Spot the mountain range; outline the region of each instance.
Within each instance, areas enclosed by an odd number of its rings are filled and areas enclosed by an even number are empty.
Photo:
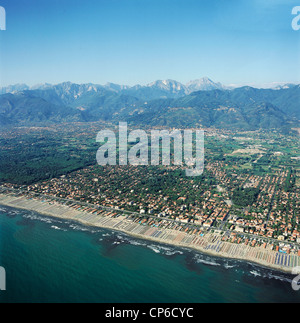
[[[84,122],[101,120],[116,121],[126,121],[137,124],[144,124],[154,126],[185,127],[203,126],[245,130],[270,129],[286,129],[292,127],[299,127],[300,113],[300,85],[289,84],[271,89],[260,89],[247,86],[236,88],[229,88],[208,78],[203,78],[198,80],[190,81],[185,85],[173,80],[156,81],[146,85],[127,86],[110,83],[103,85],[89,84],[78,84],[67,82],[55,85],[43,84],[32,87],[22,84],[7,87],[0,89],[0,126],[39,125],[55,123],[79,121]]]
[[[220,83],[216,83],[207,77],[203,77],[203,78],[191,81],[184,85],[184,84],[174,80],[160,80],[144,85],[136,85],[134,86],[122,85],[111,83],[106,83],[105,85],[91,84],[82,84],[79,88],[90,91],[107,90],[119,93],[133,95],[144,99],[155,98],[163,98],[178,97],[189,94],[195,91],[205,90],[226,89],[231,89],[225,86]],[[0,94],[12,93],[20,91],[33,90],[44,90],[54,88],[58,89],[58,85],[44,84],[40,84],[30,87],[25,84],[18,84],[0,88]],[[75,89],[75,84],[70,82],[66,82],[59,85],[65,89],[68,87]]]

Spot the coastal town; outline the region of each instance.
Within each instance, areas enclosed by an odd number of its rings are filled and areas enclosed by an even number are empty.
[[[6,189],[0,188],[0,204],[12,207],[34,211],[47,216],[52,216],[68,220],[76,221],[88,226],[96,226],[124,232],[138,238],[145,239],[165,244],[171,244],[180,247],[185,247],[194,249],[211,255],[243,260],[250,261],[279,270],[290,273],[295,267],[300,265],[300,245],[281,244],[274,249],[274,245],[272,241],[263,242],[264,240],[247,234],[241,235],[233,230],[222,232],[203,227],[200,227],[192,223],[183,223],[179,220],[162,219],[154,216],[143,216],[130,212],[124,212],[83,202],[73,202],[67,199],[57,198],[42,195],[25,193],[18,190]]]
[[[17,207],[24,207],[24,198],[30,209],[43,213],[44,208],[47,214],[53,205],[66,207],[76,214],[88,224],[94,224],[119,230],[147,239],[153,239],[162,243],[178,244],[223,256],[249,260],[284,270],[297,266],[300,255],[300,234],[299,211],[300,207],[299,164],[297,138],[258,132],[232,132],[228,130],[205,129],[205,169],[201,176],[189,177],[185,176],[184,166],[108,166],[100,166],[90,162],[90,158],[95,158],[95,143],[91,137],[98,125],[94,125],[88,129],[74,125],[83,132],[70,142],[69,135],[74,132],[74,128],[65,128],[65,145],[56,135],[57,129],[31,129],[29,137],[25,136],[22,142],[23,150],[33,150],[30,137],[34,136],[34,144],[57,150],[57,143],[62,154],[62,161],[68,158],[63,154],[72,151],[72,156],[81,153],[87,162],[78,168],[74,162],[74,169],[22,184],[23,182],[1,181],[1,204]],[[14,147],[7,145],[14,137],[14,133],[6,133],[6,154],[11,149],[12,159]],[[34,201],[42,202],[44,206],[29,206]],[[45,133],[50,134],[50,139],[45,137]]]

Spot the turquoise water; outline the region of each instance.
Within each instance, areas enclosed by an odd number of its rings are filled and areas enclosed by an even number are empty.
[[[121,233],[101,229],[87,228],[72,222],[56,220],[30,212],[0,206],[0,265],[6,269],[7,291],[0,291],[0,302],[103,302],[107,303],[118,302],[135,303],[148,302],[152,303],[189,302],[300,302],[300,293],[291,288],[292,277],[248,263],[211,257],[189,250],[138,240]]]

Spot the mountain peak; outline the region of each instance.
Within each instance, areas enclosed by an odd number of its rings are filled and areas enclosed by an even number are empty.
[[[202,91],[207,91],[219,89],[224,89],[224,86],[220,83],[216,83],[207,77],[204,77],[199,79],[193,80],[187,83],[186,86],[189,92]]]
[[[121,85],[109,82],[107,82],[104,86],[105,89],[112,91],[117,92],[128,89],[129,88],[131,87],[126,85]]]
[[[158,80],[154,82],[148,84],[147,87],[157,88],[168,91],[175,92],[185,92],[186,89],[184,85],[177,81],[169,79],[165,80]]]

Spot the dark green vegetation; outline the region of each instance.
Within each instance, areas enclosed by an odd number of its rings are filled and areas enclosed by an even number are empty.
[[[249,87],[244,87],[233,90],[222,90],[200,91],[185,95],[185,91],[179,91],[176,95],[171,91],[148,87],[135,87],[128,89],[105,88],[90,84],[79,85],[70,83],[62,83],[62,84],[39,89],[0,95],[0,126],[33,125],[45,125],[77,121],[84,122],[104,120],[109,121],[127,121],[135,125],[139,124],[153,126],[180,127],[214,127],[226,129],[254,130],[259,129],[279,129],[284,132],[288,132],[293,127],[299,127],[300,86],[294,86],[287,89],[272,90],[268,89],[257,89]]]
[[[296,181],[296,177],[291,175],[296,175],[296,171],[291,169],[290,168],[288,175],[284,184],[284,189],[287,193],[288,192],[294,191],[293,190],[295,186]]]
[[[236,190],[235,190],[232,195],[232,200],[235,205],[245,207],[250,205],[250,206],[256,202],[258,196],[260,191],[259,188],[240,188]]]
[[[75,135],[68,132],[67,127],[63,132],[58,134],[54,129],[37,129],[28,130],[15,130],[16,133],[6,133],[6,135],[0,137],[0,182],[7,182],[15,184],[26,185],[34,183],[41,180],[54,178],[96,163],[95,156],[95,152],[98,146],[94,140],[90,140],[80,132]],[[84,133],[85,127],[80,130]]]

